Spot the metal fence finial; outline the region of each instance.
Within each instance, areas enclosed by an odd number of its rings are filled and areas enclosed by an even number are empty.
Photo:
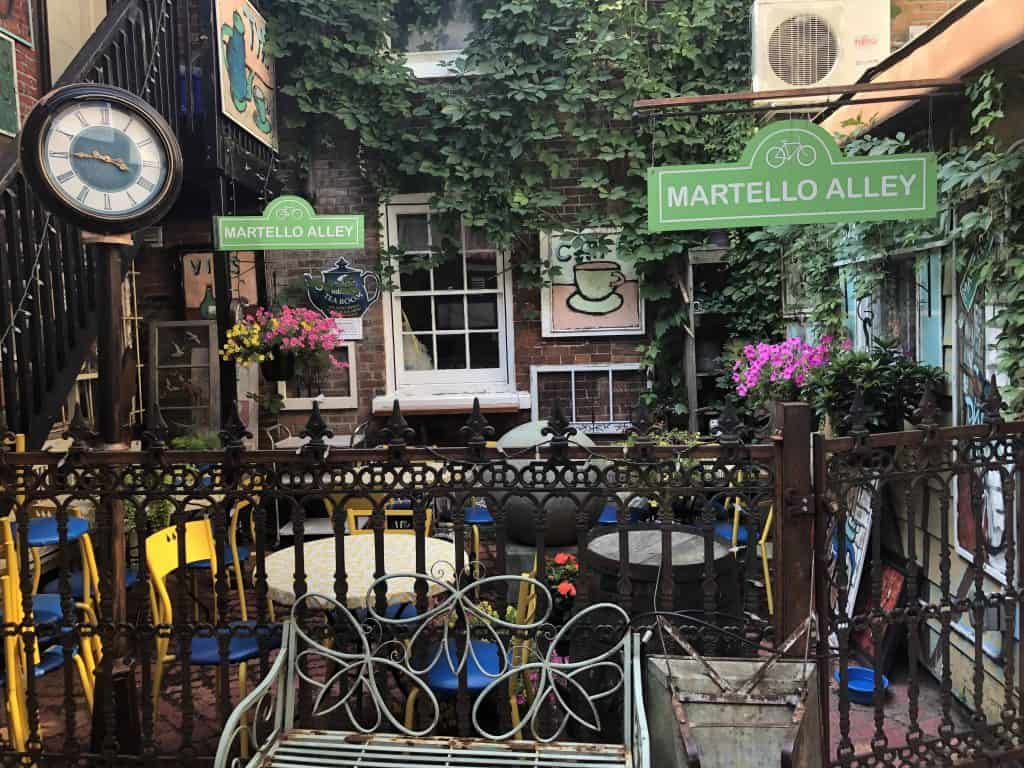
[[[983,423],[989,426],[993,432],[1004,422],[1002,411],[1007,405],[1003,399],[998,387],[996,374],[992,374],[989,384],[989,390],[982,405]]]
[[[152,451],[160,451],[166,448],[166,440],[168,433],[168,427],[157,402],[153,397],[146,412],[145,429],[142,436],[145,447]]]
[[[495,436],[495,430],[486,419],[481,410],[479,398],[474,398],[472,410],[464,425],[459,430],[460,434],[465,440],[471,454],[477,457],[481,457],[487,441]]]
[[[314,400],[312,410],[304,428],[300,433],[300,437],[309,438],[309,442],[303,446],[303,452],[321,458],[326,455],[327,446],[325,438],[333,437],[333,432],[323,419],[318,400]]]
[[[577,429],[571,425],[564,412],[560,401],[556,400],[553,405],[551,413],[546,426],[542,428],[541,434],[551,437],[552,458],[565,459],[569,443],[569,438],[577,434]]]
[[[735,406],[731,401],[726,401],[719,416],[718,425],[719,431],[718,442],[724,446],[733,446],[737,445],[741,442],[739,432],[740,423]]]
[[[401,412],[399,401],[396,398],[393,402],[392,412],[384,427],[379,430],[379,434],[386,442],[393,459],[399,459],[407,446],[409,441],[415,438],[415,430],[410,427]]]
[[[237,400],[232,405],[219,436],[223,446],[227,450],[239,451],[244,447],[244,440],[252,437],[252,433],[248,431],[239,414]]]
[[[72,419],[63,435],[65,439],[70,438],[72,441],[72,448],[78,450],[89,450],[94,444],[99,435],[94,431],[84,417],[80,403],[76,405]]]

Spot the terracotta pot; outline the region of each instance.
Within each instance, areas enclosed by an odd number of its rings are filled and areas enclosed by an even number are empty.
[[[265,379],[272,382],[280,382],[290,380],[295,374],[296,358],[293,352],[289,352],[278,351],[274,353],[274,358],[260,363],[260,370]]]

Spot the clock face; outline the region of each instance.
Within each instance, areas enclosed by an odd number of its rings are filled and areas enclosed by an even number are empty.
[[[159,136],[145,119],[115,103],[97,100],[73,102],[59,109],[47,126],[40,149],[42,169],[53,189],[72,207],[90,215],[101,217],[130,216],[146,209],[160,197],[167,183],[168,160],[166,150]]]

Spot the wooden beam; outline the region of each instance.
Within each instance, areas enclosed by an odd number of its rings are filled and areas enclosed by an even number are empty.
[[[700,96],[690,96],[636,100],[632,107],[637,110],[681,106],[689,106],[726,103],[730,102],[790,99],[835,95],[935,89],[960,89],[964,85],[960,79],[923,79],[886,83],[870,83],[763,91],[750,91]]]

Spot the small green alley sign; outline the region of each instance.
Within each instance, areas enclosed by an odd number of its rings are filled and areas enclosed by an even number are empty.
[[[812,122],[795,120],[772,123],[753,136],[737,164],[656,167],[648,170],[648,229],[653,232],[800,224],[934,218],[936,214],[937,185],[935,153],[845,157],[828,132]]]
[[[254,250],[317,250],[360,249],[364,248],[364,217],[360,215],[317,215],[308,201],[296,196],[282,196],[272,201],[266,208],[262,216],[223,216],[214,218],[215,249],[219,251]]]

